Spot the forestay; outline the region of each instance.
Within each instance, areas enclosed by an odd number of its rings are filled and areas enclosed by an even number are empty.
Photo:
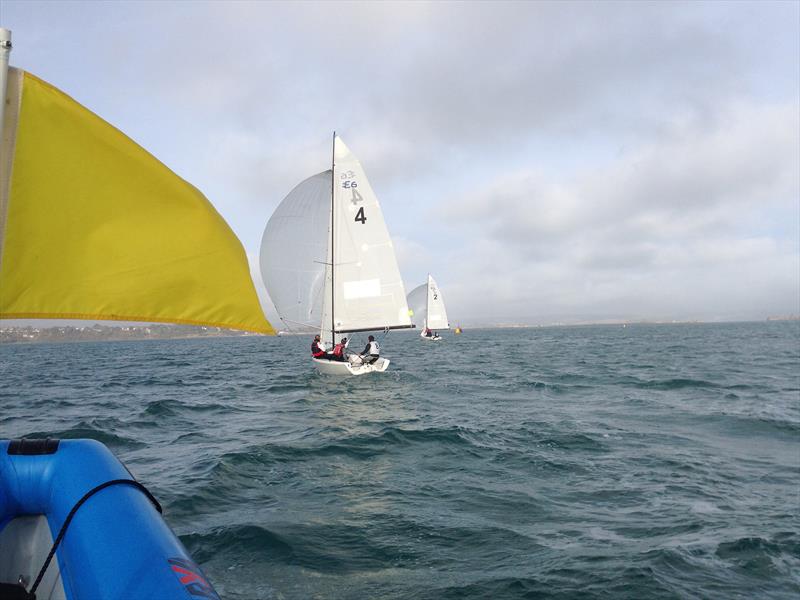
[[[327,170],[308,178],[296,186],[279,205],[268,222],[263,235],[260,251],[260,265],[262,277],[277,311],[289,330],[300,331],[319,328],[322,317],[322,309],[329,236],[331,181],[331,171]]]

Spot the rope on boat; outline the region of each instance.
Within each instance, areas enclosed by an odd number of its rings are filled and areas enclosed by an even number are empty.
[[[137,481],[128,479],[114,479],[106,482],[97,486],[89,491],[73,506],[65,520],[51,549],[37,577],[28,594],[29,598],[35,599],[35,592],[42,580],[44,575],[76,512],[91,496],[104,489],[113,485],[129,485],[141,490],[151,502],[159,513],[163,512],[160,504],[145,486]]]

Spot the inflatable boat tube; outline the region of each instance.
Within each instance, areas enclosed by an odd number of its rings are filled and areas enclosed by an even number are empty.
[[[0,440],[0,598],[50,600],[141,599],[220,599],[161,516],[159,504],[102,443],[91,440]],[[54,548],[57,541],[53,557],[42,574],[42,569]]]

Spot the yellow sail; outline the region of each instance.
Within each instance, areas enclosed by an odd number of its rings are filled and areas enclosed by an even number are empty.
[[[206,198],[124,134],[56,88],[26,72],[10,68],[0,170],[0,318],[59,318],[165,322],[215,326],[271,334],[275,332],[263,315],[250,274],[246,254],[237,237]]]

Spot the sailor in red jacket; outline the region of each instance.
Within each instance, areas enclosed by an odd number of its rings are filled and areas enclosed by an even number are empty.
[[[320,335],[316,335],[311,345],[312,357],[320,359],[322,358],[326,358],[326,353],[324,349],[320,340]]]
[[[343,362],[347,360],[346,356],[347,338],[343,337],[339,343],[335,345],[335,346],[330,357],[331,360]]]

